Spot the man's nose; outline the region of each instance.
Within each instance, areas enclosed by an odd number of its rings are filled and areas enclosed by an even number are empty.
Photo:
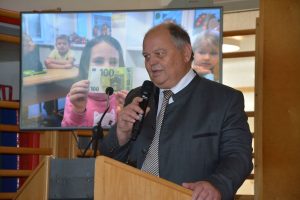
[[[150,65],[154,65],[158,63],[158,59],[153,55],[151,55],[148,60],[148,64]]]

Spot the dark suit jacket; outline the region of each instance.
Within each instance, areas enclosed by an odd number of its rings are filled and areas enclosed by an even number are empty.
[[[210,182],[219,189],[222,195],[222,199],[233,199],[235,192],[240,186],[252,170],[252,158],[251,160],[252,149],[251,145],[252,139],[247,121],[247,117],[244,111],[244,102],[242,93],[236,90],[212,81],[196,76],[188,86],[173,96],[174,102],[168,105],[165,112],[165,116],[160,135],[159,152],[159,163],[160,177],[171,181],[181,185],[184,182],[193,182],[205,180]],[[111,129],[110,134],[103,140],[100,151],[105,155],[112,157],[120,161],[129,163],[140,169],[155,133],[155,123],[156,117],[158,89],[156,89],[152,98],[149,103],[150,111],[145,118],[142,129],[136,141],[131,141],[121,147],[118,144],[115,131],[115,127]],[[138,96],[140,92],[140,87],[131,91],[126,98],[126,104],[130,103],[134,97]]]

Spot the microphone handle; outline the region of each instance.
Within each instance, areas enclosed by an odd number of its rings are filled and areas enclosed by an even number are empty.
[[[103,119],[105,115],[108,111],[110,107],[109,98],[109,97],[111,94],[107,92],[106,95],[107,93],[106,100],[107,104],[106,105],[106,109],[98,122],[96,126],[100,127],[99,126],[101,127],[101,124]]]
[[[131,140],[135,141],[141,130],[142,125],[143,123],[146,110],[148,102],[148,98],[147,97],[143,97],[143,101],[142,102],[141,101],[139,105],[144,112],[145,113],[140,116],[140,120],[138,120],[134,123],[133,127],[132,132]]]

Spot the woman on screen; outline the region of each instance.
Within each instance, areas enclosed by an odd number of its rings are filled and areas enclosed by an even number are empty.
[[[91,127],[97,124],[105,110],[107,106],[105,93],[93,93],[89,92],[89,86],[90,82],[88,79],[89,69],[91,66],[96,67],[117,67],[124,66],[124,63],[122,49],[118,41],[114,38],[110,36],[99,36],[88,42],[82,52],[79,69],[79,75],[80,81],[73,84],[66,98],[66,102],[65,106],[64,115],[62,122],[62,127]],[[106,114],[102,122],[102,127],[109,127],[116,122],[116,118],[118,106],[123,104],[127,92],[119,92],[110,96],[110,108]]]

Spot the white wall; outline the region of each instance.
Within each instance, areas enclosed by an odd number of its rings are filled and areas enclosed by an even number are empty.
[[[6,62],[0,62],[1,74],[0,77],[0,85],[9,85],[13,87],[13,100],[18,100],[19,98],[19,78],[20,80],[19,73],[19,61],[10,61]],[[2,94],[0,94],[0,99],[3,100]],[[7,95],[9,94],[7,93],[6,93]],[[8,98],[8,96],[5,97]],[[8,100],[10,99],[5,99]]]
[[[19,81],[20,77],[19,66],[19,45],[15,44],[0,42],[0,85],[11,85],[13,88],[13,99],[18,101],[19,97]],[[0,92],[0,97],[2,100],[2,95]]]

